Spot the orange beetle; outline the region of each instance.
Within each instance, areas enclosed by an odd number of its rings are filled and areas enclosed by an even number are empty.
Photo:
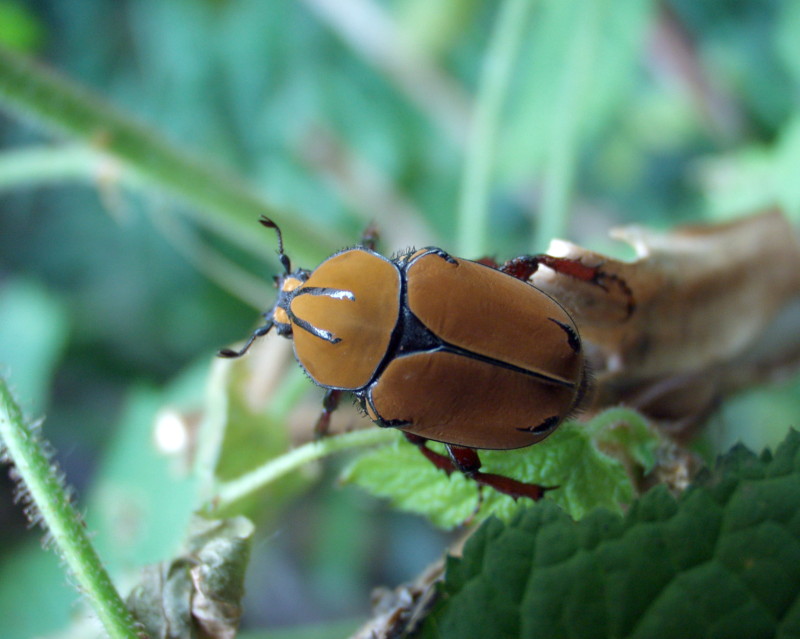
[[[575,261],[543,255],[519,257],[499,267],[454,257],[435,247],[412,251],[390,260],[373,251],[370,243],[334,254],[313,271],[292,268],[277,225],[265,217],[259,221],[278,234],[279,256],[285,272],[275,278],[279,293],[274,307],[264,314],[265,320],[239,351],[221,350],[220,357],[243,356],[255,339],[273,330],[293,340],[297,360],[312,380],[327,390],[322,414],[315,429],[319,436],[327,432],[330,416],[344,391],[353,393],[367,414],[378,426],[399,428],[437,467],[448,473],[458,470],[478,482],[511,496],[539,499],[548,488],[481,471],[477,449],[517,449],[544,440],[579,405],[587,387],[587,373],[578,329],[567,311],[550,297],[526,282],[541,264],[602,287],[600,271]],[[436,453],[425,446],[428,439],[446,444],[450,457]]]

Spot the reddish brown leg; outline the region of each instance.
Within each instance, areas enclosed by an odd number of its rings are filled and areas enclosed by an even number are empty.
[[[364,231],[360,241],[360,246],[373,251],[376,249],[377,242],[379,238],[379,231],[373,221]]]
[[[499,267],[499,270],[525,282],[543,265],[559,273],[600,287],[605,291],[609,291],[610,284],[618,287],[627,298],[627,314],[629,318],[635,309],[633,292],[625,281],[616,275],[604,272],[600,266],[587,266],[577,259],[561,258],[544,254],[515,257]]]
[[[557,488],[525,483],[501,475],[480,472],[481,463],[477,451],[473,449],[447,445],[450,458],[429,449],[426,444],[427,440],[417,435],[404,433],[409,442],[417,446],[421,453],[439,469],[449,475],[455,471],[459,471],[477,483],[479,487],[488,486],[515,499],[526,497],[536,501],[542,498],[545,492]]]
[[[331,414],[338,406],[344,391],[330,389],[326,391],[323,400],[323,409],[314,427],[314,433],[315,439],[319,439],[327,435],[329,430]]]

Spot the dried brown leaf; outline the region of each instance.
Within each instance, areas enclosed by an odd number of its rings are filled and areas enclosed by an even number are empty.
[[[144,568],[141,580],[128,597],[128,605],[151,639],[193,638],[198,639],[232,639],[236,635],[242,610],[240,602],[244,593],[243,582],[249,556],[250,540],[255,526],[244,516],[226,520],[208,520],[196,519],[184,554],[170,561]]]
[[[792,227],[780,212],[772,211],[723,224],[682,227],[663,234],[636,226],[616,230],[611,235],[632,245],[638,256],[633,262],[621,262],[562,241],[551,243],[550,254],[581,260],[585,265],[598,265],[611,277],[607,291],[543,269],[532,278],[535,285],[556,297],[573,313],[586,343],[597,382],[596,408],[624,402],[636,406],[654,418],[673,422],[696,421],[706,414],[723,394],[766,379],[777,371],[796,365],[800,357],[800,332],[793,312],[800,299],[800,245]],[[614,278],[628,285],[635,307],[629,315],[626,310],[630,297]]]

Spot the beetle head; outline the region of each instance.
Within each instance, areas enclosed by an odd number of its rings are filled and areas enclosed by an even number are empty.
[[[265,227],[275,230],[278,240],[278,258],[284,269],[283,273],[275,276],[275,283],[278,290],[278,296],[275,304],[272,309],[264,313],[265,323],[254,331],[245,343],[242,348],[237,351],[229,349],[223,349],[218,352],[219,357],[232,358],[238,358],[245,354],[256,339],[269,333],[274,327],[279,334],[286,337],[291,337],[291,324],[289,320],[288,308],[293,296],[293,291],[302,285],[310,275],[310,271],[303,269],[298,269],[292,272],[290,259],[284,251],[282,235],[281,231],[277,224],[263,215],[258,221]]]

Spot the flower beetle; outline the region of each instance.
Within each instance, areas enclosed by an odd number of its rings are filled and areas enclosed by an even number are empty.
[[[399,428],[436,467],[450,474],[458,470],[477,482],[514,497],[540,498],[548,488],[481,471],[477,449],[516,449],[535,444],[550,435],[579,405],[587,388],[587,371],[577,325],[559,303],[527,282],[540,264],[602,287],[602,271],[571,260],[544,255],[519,257],[500,266],[453,257],[439,248],[415,249],[390,260],[374,251],[372,242],[334,254],[314,270],[292,269],[278,225],[263,216],[260,223],[278,233],[278,255],[285,272],[275,278],[278,292],[275,306],[264,314],[265,321],[238,351],[221,350],[220,357],[241,357],[256,339],[272,331],[293,340],[296,359],[311,379],[327,390],[316,433],[326,433],[330,416],[344,392],[353,394],[369,417],[379,426]],[[427,440],[445,443],[449,457],[428,449]]]

